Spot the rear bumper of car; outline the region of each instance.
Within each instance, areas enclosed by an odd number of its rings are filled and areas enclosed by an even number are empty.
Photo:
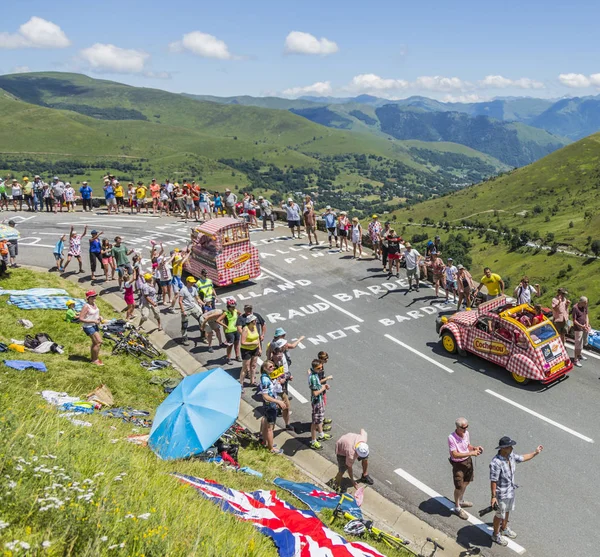
[[[572,370],[574,366],[572,361],[570,359],[564,363],[566,364],[563,368],[542,380],[541,381],[542,384],[548,384],[553,382],[563,377]]]

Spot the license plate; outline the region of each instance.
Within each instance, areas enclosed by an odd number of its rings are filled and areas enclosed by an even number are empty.
[[[248,275],[245,275],[232,279],[232,283],[236,283],[245,281],[250,279],[250,275],[246,274]]]
[[[552,367],[550,370],[550,375],[551,375],[561,370],[565,367],[565,362],[560,362]]]

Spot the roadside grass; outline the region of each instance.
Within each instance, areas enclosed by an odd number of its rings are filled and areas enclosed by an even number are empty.
[[[25,334],[47,333],[64,348],[64,355],[6,352],[2,358],[44,361],[48,369],[47,374],[32,370],[18,371],[0,365],[0,555],[24,554],[26,547],[34,555],[74,555],[181,556],[185,555],[273,557],[279,554],[270,539],[258,533],[253,526],[223,512],[214,504],[199,497],[193,488],[180,483],[168,473],[176,472],[211,479],[238,490],[275,489],[271,481],[278,476],[297,481],[308,481],[289,460],[271,455],[262,448],[240,449],[239,462],[263,473],[263,479],[195,460],[161,461],[150,449],[127,442],[127,435],[150,433],[148,429],[95,413],[74,416],[91,423],[91,427],[76,426],[40,396],[42,390],[64,391],[73,396],[84,396],[103,382],[112,390],[116,406],[129,406],[152,413],[166,396],[161,387],[148,382],[153,375],[180,377],[174,369],[149,373],[133,357],[109,355],[109,345],[102,349],[103,368],[89,365],[89,342],[78,325],[66,323],[61,310],[21,310],[7,304],[7,296],[0,299],[0,341],[8,344],[11,338],[23,338]],[[82,296],[82,288],[55,275],[20,268],[0,282],[2,288],[62,287],[75,297]],[[112,318],[120,315],[99,298],[102,317]],[[34,328],[26,331],[16,321],[21,318],[32,320]],[[290,494],[278,490],[280,497],[302,507]],[[401,555],[387,552],[385,547],[378,547],[387,555]]]

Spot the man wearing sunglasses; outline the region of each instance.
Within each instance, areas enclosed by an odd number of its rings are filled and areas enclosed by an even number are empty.
[[[483,447],[479,446],[474,446],[470,444],[470,436],[468,430],[468,421],[463,416],[455,420],[456,430],[448,436],[448,443],[450,456],[449,460],[453,471],[455,512],[462,520],[468,520],[468,515],[463,509],[463,507],[472,507],[473,503],[463,500],[467,486],[474,480],[474,473],[472,457],[477,457],[483,453]]]

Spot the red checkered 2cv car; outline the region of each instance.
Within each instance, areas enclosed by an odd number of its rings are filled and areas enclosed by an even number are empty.
[[[536,316],[534,308],[528,304],[516,305],[508,301],[505,295],[479,305],[476,309],[458,312],[450,316],[438,318],[436,326],[442,345],[448,353],[464,355],[469,352],[492,362],[506,369],[517,383],[525,384],[532,380],[540,381],[545,384],[555,381],[562,377],[573,369],[573,364],[552,322],[544,316]]]

